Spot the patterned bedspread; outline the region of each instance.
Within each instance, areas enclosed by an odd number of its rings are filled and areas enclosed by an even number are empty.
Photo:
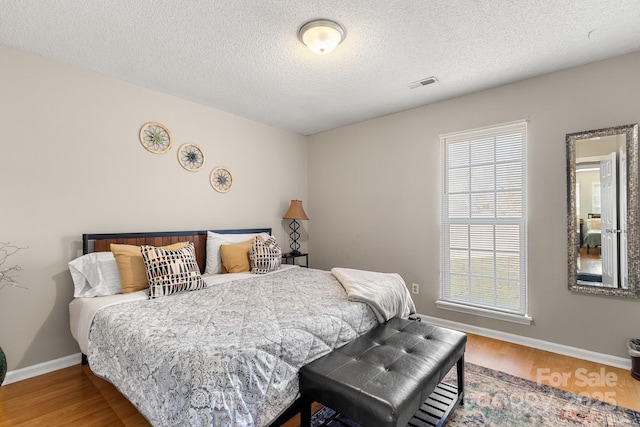
[[[377,324],[374,314],[364,303],[348,301],[344,289],[330,272],[303,268],[295,268],[274,274],[214,285],[206,289],[150,300],[130,302],[102,309],[95,316],[89,338],[89,362],[93,372],[113,383],[154,426],[263,426],[274,420],[279,413],[296,399],[298,394],[298,368],[355,338]]]

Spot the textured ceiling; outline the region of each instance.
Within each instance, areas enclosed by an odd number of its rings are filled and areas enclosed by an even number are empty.
[[[9,46],[223,110],[273,126],[306,135],[420,106],[570,67],[640,50],[640,0],[325,0],[106,0],[1,0],[0,5],[0,43]],[[297,39],[297,28],[314,17],[339,21],[348,32],[345,41],[329,55],[314,55]],[[409,84],[433,75],[438,83],[410,90]]]

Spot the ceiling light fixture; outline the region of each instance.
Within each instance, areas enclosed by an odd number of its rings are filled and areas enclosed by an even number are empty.
[[[329,20],[319,19],[308,22],[301,27],[298,32],[298,37],[300,41],[306,45],[309,49],[318,54],[327,54],[334,50],[338,44],[342,42],[346,36],[346,32],[342,26],[336,22]]]

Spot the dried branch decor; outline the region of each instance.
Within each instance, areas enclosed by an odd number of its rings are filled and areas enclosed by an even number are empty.
[[[9,243],[0,242],[0,290],[7,286],[28,289],[25,287],[19,285],[16,279],[16,273],[22,270],[22,269],[18,264],[10,267],[3,267],[7,259],[8,258],[24,248],[13,245]]]

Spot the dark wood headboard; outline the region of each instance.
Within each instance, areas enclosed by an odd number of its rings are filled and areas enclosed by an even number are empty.
[[[204,272],[206,265],[206,247],[207,231],[223,234],[266,233],[271,234],[272,228],[254,228],[251,229],[208,230],[160,232],[118,233],[83,234],[83,255],[92,252],[99,252],[110,251],[110,245],[113,243],[140,246],[144,245],[161,246],[182,242],[190,242],[194,244],[196,254],[196,258],[201,271]]]

